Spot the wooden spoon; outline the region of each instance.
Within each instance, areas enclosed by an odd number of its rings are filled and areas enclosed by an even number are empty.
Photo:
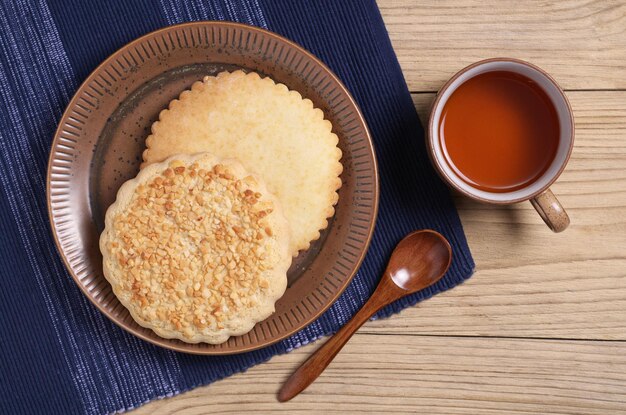
[[[404,238],[395,248],[380,283],[370,298],[356,315],[301,365],[289,378],[278,393],[278,401],[285,402],[296,396],[306,388],[321,374],[360,326],[383,307],[405,296],[421,290],[433,284],[443,277],[451,262],[452,252],[449,243],[441,234],[432,230],[423,230],[413,232]]]

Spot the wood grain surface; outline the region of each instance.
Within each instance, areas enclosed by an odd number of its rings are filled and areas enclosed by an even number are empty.
[[[558,1],[478,0],[448,0],[435,2],[427,0],[387,0],[378,2],[410,89],[415,92],[436,91],[458,69],[484,58],[505,56],[529,60],[543,68],[555,77],[565,89],[626,89],[626,3],[622,0],[562,0]]]
[[[426,121],[435,91],[455,72],[470,63],[486,57],[505,56],[526,59],[548,70],[567,91],[576,119],[576,140],[572,158],[560,180],[552,188],[568,211],[573,225],[562,234],[552,234],[527,202],[506,208],[483,205],[454,196],[477,264],[477,272],[468,282],[388,319],[366,323],[313,386],[289,403],[279,404],[274,397],[281,384],[319,344],[310,345],[225,380],[167,399],[150,403],[134,412],[164,414],[247,413],[345,413],[352,412],[452,414],[626,414],[626,1],[569,0],[556,2],[536,1],[442,1],[380,0],[379,5],[421,119]]]

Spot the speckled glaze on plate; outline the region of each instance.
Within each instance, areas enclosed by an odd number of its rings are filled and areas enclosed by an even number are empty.
[[[372,141],[361,113],[343,85],[318,59],[292,42],[275,34],[258,28],[232,22],[194,22],[165,28],[151,33],[128,44],[103,62],[83,83],[66,109],[54,138],[48,167],[47,188],[48,205],[52,231],[60,253],[70,273],[86,296],[115,323],[144,340],[174,350],[197,354],[229,354],[249,351],[269,345],[287,337],[314,321],[335,301],[351,281],[365,254],[374,228],[378,203],[378,176]],[[105,214],[121,184],[137,174],[146,137],[159,112],[174,98],[204,76],[235,69],[259,72],[299,92],[324,111],[339,139],[344,169],[336,212],[320,239],[295,259],[288,273],[289,285],[285,294],[276,305],[276,312],[245,335],[233,337],[221,345],[193,344],[161,338],[151,331],[138,325],[116,298],[102,273],[102,258],[97,245]]]

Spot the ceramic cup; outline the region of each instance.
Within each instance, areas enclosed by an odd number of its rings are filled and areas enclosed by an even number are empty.
[[[550,229],[557,233],[566,229],[570,222],[569,217],[558,200],[549,188],[560,175],[568,162],[574,143],[574,122],[571,107],[563,91],[552,77],[541,69],[527,62],[509,58],[495,58],[481,61],[464,68],[452,77],[440,90],[433,105],[428,127],[428,151],[432,162],[438,173],[450,186],[468,197],[481,202],[496,204],[511,204],[529,200]],[[454,91],[467,80],[479,74],[492,71],[506,71],[518,73],[531,79],[540,86],[551,100],[556,110],[560,126],[560,139],[556,154],[549,167],[541,177],[524,188],[509,192],[502,193],[490,192],[475,188],[461,179],[450,167],[444,158],[439,133],[440,118],[445,104]]]

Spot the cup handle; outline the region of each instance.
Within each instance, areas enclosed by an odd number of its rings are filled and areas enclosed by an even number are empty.
[[[535,197],[529,200],[549,228],[556,233],[564,231],[570,223],[570,220],[568,215],[558,200],[549,188]]]

